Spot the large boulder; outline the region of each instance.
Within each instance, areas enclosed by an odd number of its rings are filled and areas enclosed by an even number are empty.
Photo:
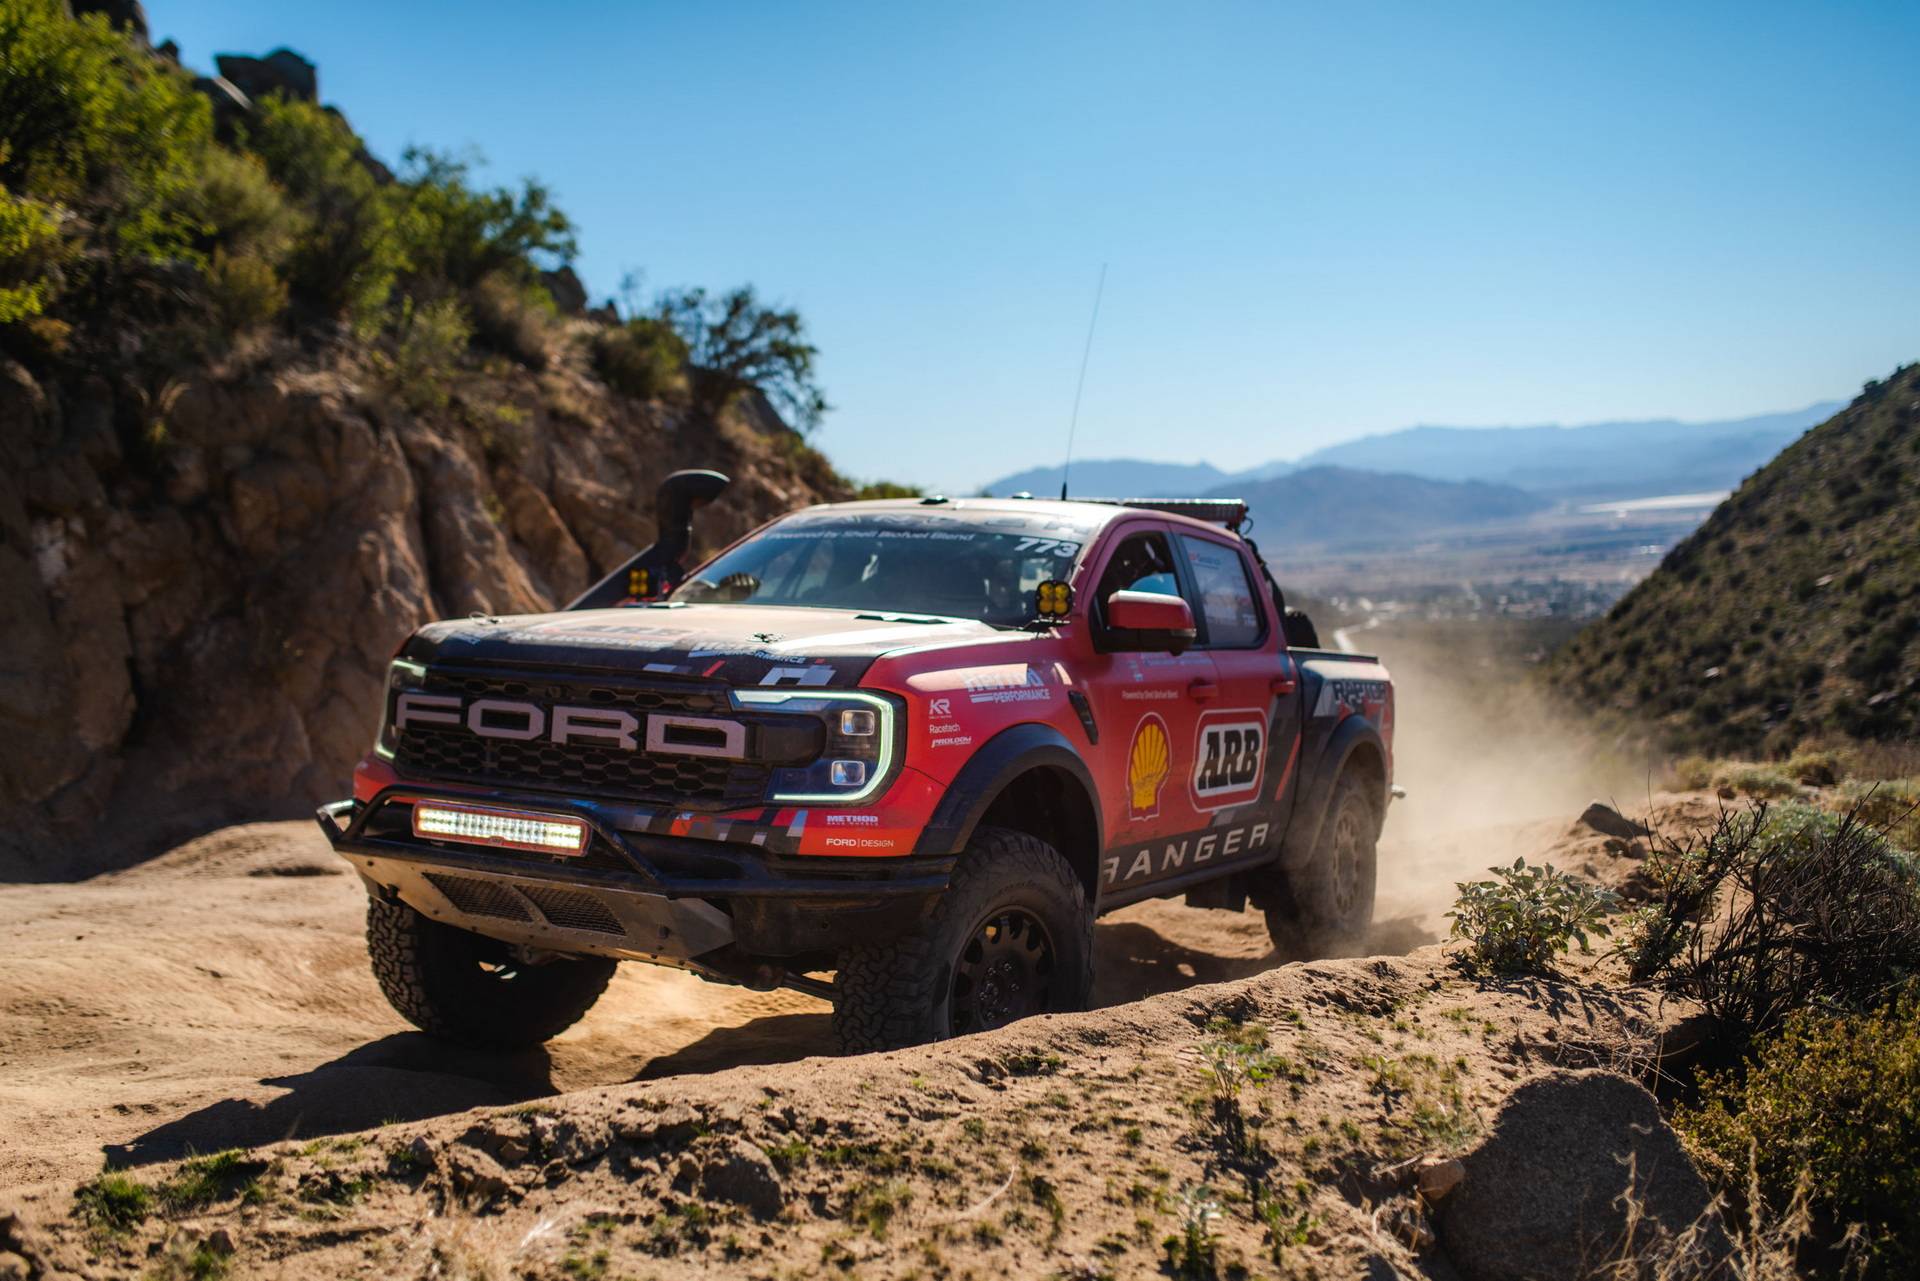
[[[295,52],[282,47],[263,57],[234,54],[217,54],[214,59],[220,75],[250,98],[258,98],[277,91],[291,99],[309,102],[318,101],[317,72],[314,64]]]
[[[1564,1071],[1527,1083],[1513,1092],[1497,1117],[1490,1137],[1462,1160],[1466,1177],[1441,1204],[1438,1227],[1445,1251],[1465,1281],[1517,1281],[1586,1275],[1595,1265],[1675,1238],[1700,1223],[1694,1247],[1701,1275],[1726,1256],[1731,1246],[1715,1220],[1713,1197],[1646,1089],[1626,1078],[1601,1071]]]

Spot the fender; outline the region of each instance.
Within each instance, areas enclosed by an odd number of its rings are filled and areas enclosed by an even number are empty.
[[[987,741],[970,758],[948,786],[915,847],[915,855],[955,855],[966,847],[976,826],[999,794],[1017,777],[1038,766],[1062,770],[1076,780],[1085,793],[1094,816],[1097,849],[1105,849],[1098,790],[1086,763],[1065,736],[1048,724],[1025,723],[1008,728]]]
[[[1330,804],[1334,788],[1356,751],[1370,747],[1384,764],[1388,758],[1384,742],[1376,725],[1368,717],[1353,715],[1344,719],[1332,732],[1308,774],[1303,770],[1303,784],[1276,864],[1284,870],[1296,870],[1310,861]]]

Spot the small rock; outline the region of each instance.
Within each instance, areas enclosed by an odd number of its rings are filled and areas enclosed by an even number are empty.
[[[634,1110],[624,1111],[613,1119],[611,1127],[616,1138],[629,1143],[654,1143],[672,1145],[691,1137],[698,1126],[700,1118],[693,1108],[684,1104],[673,1104],[657,1112]]]
[[[497,1151],[498,1158],[503,1165],[517,1164],[527,1159],[530,1149],[526,1142],[518,1138],[507,1138],[499,1144]]]
[[[223,1257],[233,1255],[236,1249],[236,1243],[230,1230],[224,1226],[215,1228],[207,1234],[202,1243],[207,1250]]]
[[[1732,786],[1723,784],[1716,789],[1716,795],[1723,800],[1735,800],[1738,794]]]
[[[1465,1177],[1465,1167],[1459,1159],[1431,1157],[1423,1160],[1416,1169],[1416,1184],[1421,1195],[1429,1204],[1437,1202],[1458,1187]]]
[[[777,1172],[770,1158],[760,1147],[741,1139],[732,1139],[709,1158],[700,1173],[701,1188],[707,1196],[745,1206],[758,1218],[771,1218],[779,1212],[783,1202],[783,1189]]]
[[[1590,803],[1578,820],[1594,830],[1608,836],[1628,840],[1646,836],[1649,830],[1643,825],[1627,818],[1611,806],[1597,800]]]
[[[513,1186],[504,1169],[492,1156],[480,1149],[463,1147],[450,1153],[446,1165],[449,1182],[456,1191],[483,1203],[491,1202],[513,1192]]]
[[[412,1161],[419,1169],[429,1169],[435,1164],[436,1156],[433,1144],[423,1135],[417,1135],[408,1146],[407,1150]]]

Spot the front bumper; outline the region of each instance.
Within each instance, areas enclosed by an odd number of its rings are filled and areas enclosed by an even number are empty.
[[[748,844],[649,834],[631,829],[631,810],[617,805],[512,792],[395,785],[366,800],[344,800],[319,807],[315,818],[334,849],[352,864],[376,894],[398,899],[433,919],[494,938],[545,950],[586,953],[698,968],[734,968],[760,958],[826,960],[846,946],[883,940],[923,916],[948,886],[953,857],[850,858],[782,856]],[[411,806],[433,800],[564,814],[584,821],[592,834],[591,859],[559,859],[415,837],[411,830]]]

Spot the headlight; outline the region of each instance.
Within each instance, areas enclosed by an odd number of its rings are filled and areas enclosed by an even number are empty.
[[[424,683],[427,669],[424,665],[403,659],[396,659],[391,662],[383,698],[381,721],[374,748],[375,754],[387,759],[393,759],[397,745],[397,737],[393,728],[393,711],[397,697],[403,691],[421,687]]]
[[[818,804],[859,804],[877,795],[893,771],[899,709],[894,702],[880,695],[859,691],[829,691],[794,689],[749,689],[732,691],[733,704],[739,709],[808,716],[819,720],[826,729],[825,746],[819,757],[806,766],[774,768],[770,802]]]

